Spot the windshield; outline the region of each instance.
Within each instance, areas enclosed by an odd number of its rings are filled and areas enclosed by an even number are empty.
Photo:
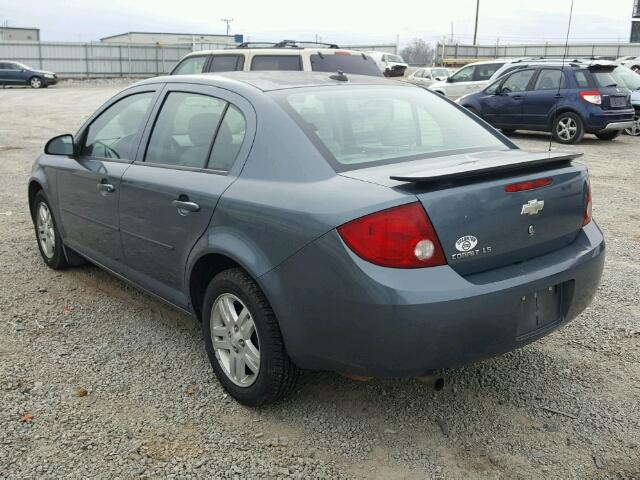
[[[386,61],[398,63],[405,63],[403,59],[403,58],[398,55],[391,54],[387,54],[386,57]]]
[[[343,88],[332,86],[274,92],[283,107],[294,119],[333,166],[338,171],[423,158],[487,150],[504,150],[510,147],[463,110],[452,105],[438,95],[421,89],[385,86],[348,86]]]
[[[311,65],[313,71],[330,72],[342,71],[344,73],[358,74],[374,76],[382,76],[378,66],[372,58],[364,54],[322,54],[318,53],[310,56]]]
[[[623,66],[619,66],[614,69],[600,70],[591,71],[599,87],[617,86],[621,87],[625,87],[631,90],[636,90],[640,89],[640,76],[628,68]]]

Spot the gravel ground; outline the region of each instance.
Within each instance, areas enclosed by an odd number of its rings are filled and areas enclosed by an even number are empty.
[[[244,408],[227,397],[213,376],[204,351],[199,327],[191,320],[90,265],[59,273],[47,269],[39,257],[26,202],[26,183],[32,162],[50,136],[75,130],[85,118],[122,86],[99,83],[36,91],[25,89],[0,90],[0,405],[0,478],[48,477],[99,478],[148,476],[238,478],[564,478],[640,478],[640,232],[638,138],[622,137],[610,143],[590,138],[570,150],[583,151],[593,179],[594,215],[607,237],[607,264],[598,295],[589,309],[567,327],[521,350],[468,367],[444,372],[446,386],[439,392],[412,379],[377,379],[360,384],[331,373],[304,372],[296,394],[284,403],[256,410]],[[513,139],[525,149],[544,150],[549,138],[543,135],[515,135]]]

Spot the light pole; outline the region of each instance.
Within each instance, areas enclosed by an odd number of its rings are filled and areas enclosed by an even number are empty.
[[[220,20],[225,23],[226,23],[226,34],[227,36],[229,35],[230,27],[230,23],[235,19],[231,18],[221,18]]]
[[[476,7],[475,24],[473,41],[473,45],[476,45],[477,38],[478,22],[479,10],[480,0],[476,0]]]

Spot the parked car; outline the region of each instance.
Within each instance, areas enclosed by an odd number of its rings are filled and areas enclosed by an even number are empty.
[[[28,198],[40,254],[49,268],[58,269],[90,261],[200,320],[211,366],[222,385],[236,400],[251,405],[277,400],[293,390],[300,367],[376,376],[422,376],[437,369],[465,364],[519,348],[567,323],[589,304],[599,284],[604,260],[604,239],[592,216],[588,171],[573,154],[525,152],[468,111],[427,90],[377,77],[299,72],[229,73],[217,75],[169,76],[144,80],[125,89],[97,110],[77,132],[52,138],[36,161],[29,180]]]
[[[341,71],[345,73],[381,76],[381,72],[376,63],[371,57],[360,51],[341,49],[336,44],[315,44],[304,42],[283,41],[278,43],[243,43],[237,48],[218,50],[197,51],[186,55],[174,68],[170,74],[175,75],[236,71],[310,71],[333,72]]]
[[[625,66],[630,69],[636,73],[640,73],[640,57],[636,56],[629,56],[627,57],[622,57],[623,59],[618,61],[621,65]]]
[[[374,59],[384,76],[393,77],[404,76],[405,70],[407,69],[408,65],[400,55],[376,51],[370,51],[366,53]]]
[[[427,87],[437,81],[441,81],[445,79],[450,75],[447,69],[443,67],[426,67],[424,68],[419,68],[408,77],[406,81],[419,86]]]
[[[630,92],[618,77],[617,69],[622,68],[611,62],[572,62],[567,65],[548,63],[524,67],[503,77],[480,92],[462,97],[457,102],[492,125],[506,132],[518,130],[533,130],[550,132],[559,143],[578,143],[585,133],[593,133],[601,140],[613,140],[625,129],[633,126],[634,110],[630,102]]]
[[[35,89],[41,88],[45,88],[58,82],[58,78],[56,74],[52,72],[42,70],[38,70],[18,62],[6,60],[0,60],[0,85],[5,86],[24,85],[28,85]]]
[[[521,58],[499,59],[472,63],[463,67],[456,71],[443,81],[435,83],[429,88],[438,93],[444,95],[453,100],[455,100],[461,96],[480,91],[488,85],[496,80],[513,71],[529,65],[547,62],[558,62],[558,59],[545,58],[539,57],[523,57]]]

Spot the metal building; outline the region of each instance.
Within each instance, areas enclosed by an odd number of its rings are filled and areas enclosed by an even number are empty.
[[[0,41],[40,41],[40,30],[37,28],[22,28],[16,27],[0,26]]]
[[[631,31],[630,40],[631,43],[640,43],[640,0],[634,0],[632,15]]]
[[[100,41],[104,43],[123,43],[142,44],[165,45],[174,45],[187,44],[192,45],[198,43],[208,43],[233,46],[243,42],[243,35],[198,34],[196,33],[180,33],[158,32],[128,32],[101,38]]]

